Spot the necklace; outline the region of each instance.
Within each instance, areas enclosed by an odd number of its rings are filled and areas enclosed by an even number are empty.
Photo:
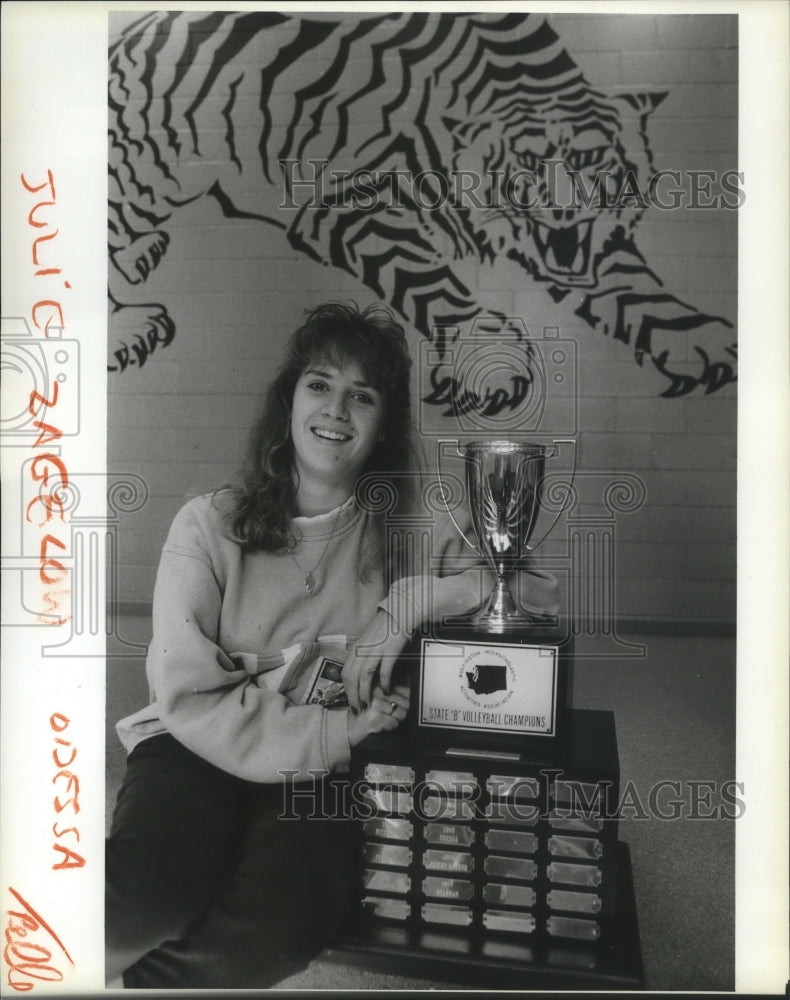
[[[340,511],[339,509],[335,517],[324,547],[318,560],[311,570],[306,570],[297,560],[292,548],[288,548],[288,553],[296,566],[304,575],[304,585],[308,595],[311,596],[315,595],[317,580],[316,582],[315,574],[324,558],[338,522]]]

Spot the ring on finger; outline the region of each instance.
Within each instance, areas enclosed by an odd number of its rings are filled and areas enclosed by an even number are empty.
[[[396,702],[391,700],[390,705],[389,715],[394,715],[395,712],[397,708],[398,707]]]

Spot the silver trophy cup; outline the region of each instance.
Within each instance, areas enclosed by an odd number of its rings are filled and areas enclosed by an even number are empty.
[[[500,632],[554,622],[553,617],[526,612],[516,604],[506,581],[507,574],[515,568],[526,552],[539,513],[546,449],[536,444],[499,439],[470,442],[464,446],[465,477],[470,513],[478,548],[496,573],[497,582],[491,594],[468,620],[471,625],[493,632]]]

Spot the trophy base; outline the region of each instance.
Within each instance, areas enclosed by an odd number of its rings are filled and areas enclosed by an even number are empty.
[[[482,634],[491,634],[498,635],[528,632],[533,629],[543,629],[556,627],[559,622],[559,617],[536,613],[529,613],[518,610],[510,614],[501,614],[489,611],[487,607],[482,607],[478,612],[462,616],[449,616],[444,619],[442,624],[448,628],[462,628],[478,630]]]
[[[404,661],[415,661],[410,673],[412,707],[408,718],[415,746],[477,748],[481,747],[520,755],[528,751],[562,756],[567,734],[568,710],[572,700],[573,641],[563,620],[546,616],[528,621],[511,617],[497,630],[475,624],[478,614],[445,620],[426,634],[415,638],[405,652]]]
[[[550,628],[559,624],[559,617],[540,612],[524,610],[516,604],[505,581],[500,579],[491,595],[476,609],[464,615],[446,617],[443,622],[446,627],[464,627],[476,629],[485,634],[510,634],[536,628]]]
[[[618,836],[619,762],[613,713],[572,711],[567,755],[559,766],[546,754],[522,756],[518,762],[490,753],[488,740],[461,760],[450,749],[430,749],[414,744],[403,731],[369,736],[352,753],[351,775],[364,803],[354,829],[355,871],[341,931],[325,958],[387,972],[485,988],[629,989],[643,987],[642,959],[629,852]]]
[[[616,846],[617,864],[617,886],[615,911],[610,922],[610,933],[605,946],[559,941],[547,947],[509,937],[487,944],[462,931],[451,928],[427,929],[416,933],[407,927],[381,921],[349,919],[336,940],[321,956],[320,960],[398,976],[428,979],[449,984],[490,989],[527,990],[643,990],[645,981],[630,853],[626,843],[618,842]]]

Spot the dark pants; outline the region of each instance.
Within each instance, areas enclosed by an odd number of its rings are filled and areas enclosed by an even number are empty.
[[[307,965],[336,934],[348,890],[350,874],[350,831],[347,819],[341,818],[339,782],[325,780],[313,786],[261,785],[240,780],[203,761],[166,734],[143,741],[130,755],[106,847],[106,973],[109,980],[123,970],[124,985],[130,988],[267,988]]]

